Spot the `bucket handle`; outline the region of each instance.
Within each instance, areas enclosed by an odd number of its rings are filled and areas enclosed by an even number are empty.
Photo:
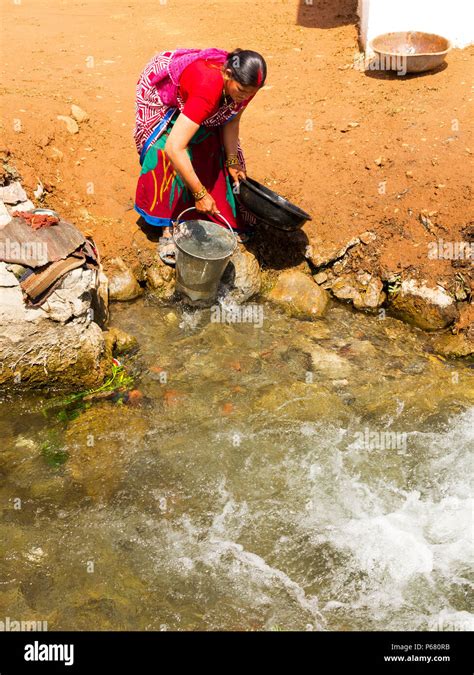
[[[237,238],[231,226],[227,220],[223,215],[219,213],[220,214],[214,214],[212,215],[218,216],[222,219],[230,231],[235,241],[236,239],[237,242]],[[173,222],[173,226],[179,224],[180,220],[181,217],[186,213],[193,210],[198,210],[193,206],[188,208],[183,211],[177,216],[176,221]],[[200,213],[199,210],[198,213]]]

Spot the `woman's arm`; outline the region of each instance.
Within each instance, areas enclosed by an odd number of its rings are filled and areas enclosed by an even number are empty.
[[[198,130],[200,125],[194,122],[181,113],[177,119],[166,142],[164,150],[176,171],[182,178],[186,184],[193,193],[199,193],[205,188],[195,172],[188,154],[186,150],[191,139]],[[217,206],[212,196],[207,192],[201,199],[197,199],[195,204],[197,211],[213,213],[219,213]]]
[[[243,111],[238,113],[235,117],[225,124],[223,128],[223,141],[226,154],[227,157],[237,154],[238,143],[239,133],[240,121]]]
[[[239,136],[240,121],[243,111],[242,111],[237,115],[223,127],[223,142],[227,159],[233,158],[234,164],[228,167],[229,172],[235,183],[238,183],[241,178],[246,178],[246,174],[237,159],[238,144]]]

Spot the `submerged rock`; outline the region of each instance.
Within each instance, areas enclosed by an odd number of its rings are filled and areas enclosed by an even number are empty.
[[[107,275],[109,283],[109,299],[112,301],[126,301],[134,299],[141,295],[142,290],[131,268],[120,258],[116,258],[111,260],[107,268]]]
[[[329,301],[329,297],[326,291],[318,286],[310,277],[298,271],[288,271],[281,274],[278,279],[277,283],[268,296],[269,300],[283,307],[290,315],[301,318],[317,318],[325,313]]]
[[[458,313],[454,299],[439,285],[435,288],[427,286],[425,282],[419,282],[413,279],[407,279],[402,281],[399,291],[389,297],[390,307],[395,316],[428,331],[438,330],[446,327],[456,320]]]
[[[261,286],[261,273],[259,264],[255,256],[249,251],[243,248],[238,247],[230,259],[222,279],[221,290],[230,289],[225,294],[239,303],[245,302],[253,296],[259,293]]]
[[[455,335],[451,334],[438,337],[435,339],[433,345],[435,352],[444,356],[453,358],[470,356],[474,354],[474,340],[469,337],[466,333],[460,333]]]
[[[125,475],[128,466],[142,446],[142,442],[147,428],[145,418],[134,409],[119,407],[107,402],[101,402],[88,409],[70,423],[66,432],[65,440],[69,453],[69,458],[65,465],[65,474],[81,486],[85,493],[95,501],[107,501],[116,493]]]
[[[353,369],[351,364],[345,359],[333,351],[322,347],[318,345],[314,345],[311,352],[311,358],[313,369],[328,379],[338,379],[345,378],[350,375]]]
[[[113,353],[121,354],[131,350],[137,346],[137,340],[135,337],[116,327],[111,327],[108,331],[104,333],[105,341],[108,348]]]

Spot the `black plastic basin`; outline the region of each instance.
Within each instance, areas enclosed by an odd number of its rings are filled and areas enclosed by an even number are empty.
[[[298,207],[265,186],[248,177],[240,182],[239,190],[236,195],[239,202],[255,215],[259,219],[267,224],[283,230],[292,231],[300,229],[306,221],[311,220],[311,216]]]

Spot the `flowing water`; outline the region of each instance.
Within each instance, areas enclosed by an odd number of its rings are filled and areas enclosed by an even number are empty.
[[[47,621],[49,629],[258,630],[472,630],[472,532],[470,484],[474,394],[471,369],[468,363],[444,361],[427,352],[428,337],[398,321],[353,313],[343,307],[333,307],[325,320],[310,322],[290,320],[268,305],[256,305],[232,312],[192,311],[147,300],[113,307],[113,323],[137,336],[141,351],[124,360],[143,396],[136,405],[101,400],[78,414],[69,408],[43,413],[47,397],[4,395],[0,411],[1,450],[0,455],[0,619]]]

